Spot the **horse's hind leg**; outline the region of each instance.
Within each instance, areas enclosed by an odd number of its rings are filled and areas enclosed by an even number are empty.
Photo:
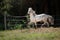
[[[41,26],[41,29],[45,24],[47,23],[43,23]]]
[[[47,21],[46,25],[47,23],[47,27],[49,27],[49,23]]]

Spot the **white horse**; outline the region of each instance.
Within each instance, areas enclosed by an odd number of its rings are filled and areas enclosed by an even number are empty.
[[[28,13],[30,17],[29,20],[30,18],[30,23],[29,21],[28,25],[32,23],[34,23],[36,26],[37,29],[37,22],[43,22],[43,25],[42,23],[41,27],[46,24],[47,24],[48,28],[50,23],[52,26],[54,23],[54,18],[51,16],[43,13],[38,15],[37,15],[33,9],[32,8],[28,8]]]

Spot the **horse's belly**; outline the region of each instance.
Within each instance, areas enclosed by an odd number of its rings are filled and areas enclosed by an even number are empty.
[[[36,20],[38,22],[43,20]]]
[[[43,18],[36,18],[37,21],[41,21]]]

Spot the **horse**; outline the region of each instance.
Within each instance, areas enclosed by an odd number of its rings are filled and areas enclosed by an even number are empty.
[[[28,14],[30,18],[29,17],[30,23],[29,21],[28,25],[32,23],[34,23],[37,29],[37,22],[43,22],[43,25],[42,23],[41,27],[46,24],[47,24],[48,28],[49,26],[49,24],[54,25],[54,18],[50,15],[44,13],[37,15],[35,11],[30,7],[29,9],[28,7]]]

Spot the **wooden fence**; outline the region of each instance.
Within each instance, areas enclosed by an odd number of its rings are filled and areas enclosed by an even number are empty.
[[[5,29],[8,29],[9,27],[13,27],[19,24],[24,24],[21,22],[25,21],[23,22],[27,22],[27,16],[8,16],[4,17],[4,23]]]
[[[24,21],[25,22],[25,25],[28,25],[26,24],[27,23],[27,16],[6,16],[4,17],[4,26],[5,26],[5,29],[8,29],[9,27],[13,27],[16,26],[17,24],[21,24],[21,22],[23,22]],[[55,19],[55,25],[60,25],[60,19]],[[41,24],[37,24],[37,25],[41,25]],[[55,17],[56,18],[56,17]],[[23,24],[23,23],[22,23]]]

